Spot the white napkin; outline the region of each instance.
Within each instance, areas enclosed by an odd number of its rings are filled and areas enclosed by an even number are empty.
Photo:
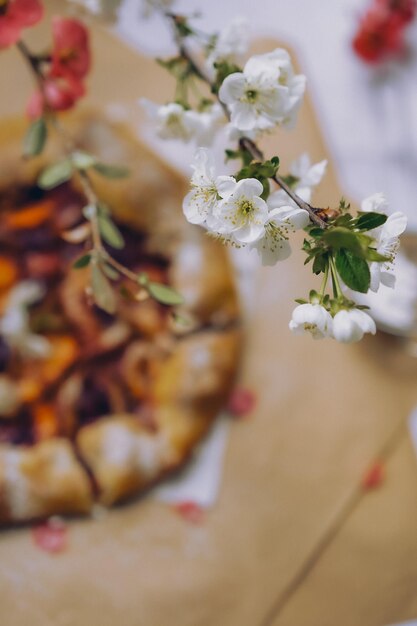
[[[192,502],[202,507],[212,507],[216,501],[221,481],[224,454],[228,438],[230,418],[223,414],[216,422],[213,428],[195,454],[195,458],[185,466],[179,475],[165,482],[155,489],[153,493],[154,497],[167,503]]]

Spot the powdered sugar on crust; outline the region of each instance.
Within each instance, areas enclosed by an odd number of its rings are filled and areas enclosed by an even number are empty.
[[[76,460],[69,442],[62,440],[48,440],[31,447],[14,448],[10,446],[4,446],[0,450],[2,472],[1,483],[4,501],[10,519],[18,521],[41,517],[50,514],[59,502],[59,508],[63,508],[64,512],[76,512],[88,510],[90,499],[90,490],[87,478]]]
[[[165,464],[168,458],[168,448],[167,441],[162,436],[150,435],[141,432],[136,434],[129,428],[123,424],[114,423],[107,425],[103,438],[102,449],[103,459],[108,463],[122,468],[127,467],[133,468],[139,471],[147,478],[151,478],[156,475]]]
[[[4,452],[4,477],[5,497],[10,513],[12,519],[18,520],[22,520],[33,514],[33,510],[36,510],[36,503],[31,493],[29,480],[25,476],[21,469],[22,455],[22,451],[10,449]]]

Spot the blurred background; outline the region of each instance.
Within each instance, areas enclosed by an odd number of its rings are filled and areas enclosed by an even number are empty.
[[[200,525],[189,524],[151,496],[113,511],[102,519],[71,522],[70,550],[56,558],[36,550],[25,533],[16,529],[0,535],[0,622],[6,626],[76,626],[115,626],[388,626],[417,618],[417,414],[417,362],[401,343],[381,334],[352,347],[291,337],[287,327],[294,300],[311,287],[301,254],[297,253],[281,268],[260,268],[241,256],[236,268],[246,277],[243,287],[248,316],[245,355],[239,384],[257,396],[252,418],[220,425],[186,480],[161,496],[168,501],[180,497],[210,503]],[[392,209],[407,213],[412,246],[417,228],[417,21],[407,29],[407,54],[382,64],[367,65],[352,51],[352,40],[369,0],[228,0],[177,0],[175,10],[203,15],[195,21],[205,31],[216,31],[238,15],[248,17],[252,38],[290,46],[308,80],[309,104],[303,106],[296,134],[281,135],[284,165],[307,148],[314,161],[330,158],[329,172],[318,192],[318,202],[337,202],[342,192],[358,206],[362,198],[381,190],[387,195]],[[164,103],[171,94],[159,68],[151,74],[149,58],[174,53],[169,30],[159,17],[142,20],[140,0],[124,0],[111,38],[98,27],[94,34],[97,73],[91,77],[89,97],[116,117],[133,119],[132,132],[137,131],[137,119],[128,115],[141,95]],[[414,334],[417,281],[414,263],[399,260],[398,291],[375,305],[382,326],[398,334]],[[142,119],[140,135],[174,165],[188,174],[193,147],[158,142]],[[6,52],[0,63],[1,77],[13,76],[13,87],[27,91],[27,77],[8,64],[14,53]],[[22,109],[25,98],[5,90],[0,109],[5,113]],[[67,10],[67,2],[50,0],[53,11]],[[275,149],[272,141],[268,141],[268,155]]]

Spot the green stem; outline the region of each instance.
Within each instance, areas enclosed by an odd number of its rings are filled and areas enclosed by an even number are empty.
[[[336,298],[343,297],[343,293],[341,289],[337,272],[333,256],[331,254],[329,257],[329,261],[332,278],[333,290],[335,299]]]
[[[329,261],[327,261],[323,279],[320,292],[320,302],[322,302],[324,297],[327,285],[329,273],[329,268],[330,264]]]

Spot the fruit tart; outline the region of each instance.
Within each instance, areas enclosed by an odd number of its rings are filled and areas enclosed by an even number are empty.
[[[88,514],[96,502],[109,506],[130,497],[158,481],[186,462],[229,396],[237,370],[241,342],[238,302],[229,260],[223,247],[184,220],[180,206],[185,191],[182,179],[139,142],[123,126],[110,123],[93,111],[70,116],[65,122],[78,146],[105,161],[127,164],[131,174],[123,180],[109,180],[93,174],[93,182],[99,197],[109,207],[125,242],[124,248],[110,251],[119,262],[161,284],[170,285],[185,297],[180,312],[186,319],[185,325],[174,322],[171,309],[152,299],[141,301],[126,297],[127,285],[119,278],[115,315],[108,314],[94,304],[89,290],[91,267],[70,268],[84,253],[85,244],[68,242],[63,234],[83,223],[82,211],[86,201],[76,179],[46,191],[37,186],[39,172],[62,152],[59,136],[49,139],[45,154],[25,162],[20,155],[25,122],[13,119],[0,127],[0,523],[21,522],[57,514]]]

